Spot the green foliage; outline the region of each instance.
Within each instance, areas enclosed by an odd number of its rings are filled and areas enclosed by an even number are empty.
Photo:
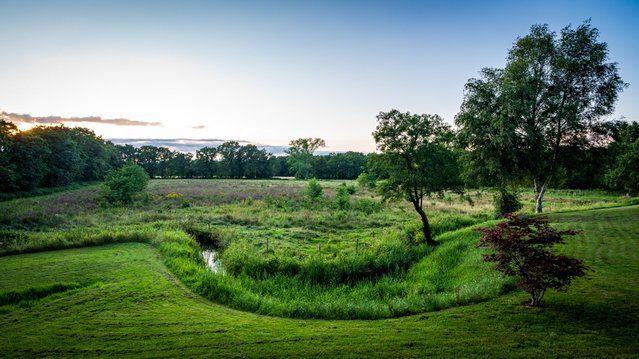
[[[591,132],[591,124],[612,112],[619,93],[627,86],[620,78],[616,62],[608,62],[607,43],[598,42],[599,31],[586,22],[574,29],[569,26],[562,29],[558,36],[545,25],[533,25],[528,35],[518,38],[509,52],[506,67],[502,69],[482,69],[481,79],[470,79],[466,85],[465,98],[455,123],[460,127],[459,141],[465,152],[463,159],[466,177],[481,185],[488,184],[502,187],[532,179],[537,197],[535,211],[542,212],[545,192],[560,170],[565,149],[571,146],[585,148],[593,145],[585,140]]]
[[[456,154],[451,150],[451,143],[453,135],[450,129],[438,115],[413,115],[395,110],[386,113],[382,112],[377,116],[378,124],[373,135],[379,149],[382,153],[378,160],[389,176],[378,189],[385,198],[403,198],[410,201],[422,220],[425,240],[430,245],[434,245],[426,213],[423,209],[423,199],[434,194],[442,195],[445,190],[460,190],[462,185],[460,180]]]
[[[103,198],[107,201],[113,204],[122,203],[131,203],[135,195],[145,190],[149,181],[149,176],[142,167],[134,164],[128,164],[123,167],[110,173],[105,180],[103,190]]]
[[[376,186],[376,179],[371,175],[365,172],[362,172],[357,178],[357,182],[359,186],[363,188],[374,189]]]
[[[357,152],[350,151],[343,153],[331,153],[327,155],[313,156],[311,162],[313,177],[325,179],[354,179],[366,169],[367,158],[363,153]]]
[[[9,192],[16,189],[16,178],[15,171],[16,164],[12,163],[10,155],[14,145],[14,136],[17,131],[17,126],[10,122],[0,119],[0,178],[3,178],[0,182],[0,192]]]
[[[300,139],[290,141],[288,152],[288,162],[290,167],[290,171],[295,174],[295,177],[299,179],[308,179],[313,175],[312,170],[312,164],[313,154],[317,149],[325,146],[325,140],[318,138],[298,138]]]
[[[67,128],[63,126],[39,126],[27,131],[18,131],[15,125],[0,119],[0,176],[4,179],[0,185],[0,192],[10,193],[23,192],[29,192],[39,187],[55,187],[66,186],[75,182],[102,180],[106,174],[114,165],[114,149],[112,145],[96,135],[90,130],[82,128]]]
[[[619,156],[611,169],[606,174],[606,181],[611,188],[624,191],[630,195],[639,193],[639,138],[635,142],[629,145],[625,146],[625,151]]]
[[[382,203],[368,198],[360,198],[354,200],[351,205],[351,207],[353,210],[362,212],[368,215],[373,213],[378,212],[383,208]]]
[[[346,210],[350,208],[350,198],[351,192],[350,194],[349,188],[344,182],[342,185],[338,186],[335,201],[337,205],[338,208],[342,210]]]
[[[308,200],[312,203],[318,200],[322,197],[323,193],[323,189],[321,185],[317,179],[313,178],[314,179],[309,180],[304,192],[305,195]]]
[[[519,199],[518,195],[515,192],[509,191],[505,189],[501,189],[494,194],[493,201],[495,209],[495,214],[496,218],[501,218],[507,214],[514,213],[521,209],[523,206]]]

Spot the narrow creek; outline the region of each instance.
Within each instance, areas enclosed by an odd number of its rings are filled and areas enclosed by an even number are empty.
[[[204,259],[208,267],[215,273],[222,273],[224,272],[221,261],[218,254],[216,250],[212,249],[205,249],[202,253]]]

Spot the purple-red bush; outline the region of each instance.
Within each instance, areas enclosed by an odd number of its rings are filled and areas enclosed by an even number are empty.
[[[508,276],[513,276],[517,278],[517,286],[532,295],[531,306],[539,305],[547,289],[566,290],[573,279],[585,275],[585,264],[579,259],[563,255],[553,254],[553,245],[564,242],[563,235],[574,235],[579,232],[572,230],[557,230],[551,227],[546,217],[534,217],[524,218],[517,215],[506,215],[506,221],[500,223],[494,228],[478,228],[482,235],[479,247],[492,249],[494,253],[484,255],[484,260],[496,263],[496,270]]]

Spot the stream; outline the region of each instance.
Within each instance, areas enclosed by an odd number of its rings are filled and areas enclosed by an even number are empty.
[[[223,269],[221,261],[218,255],[217,251],[216,251],[212,249],[207,249],[202,252],[202,254],[204,259],[208,267],[215,273],[223,273]]]

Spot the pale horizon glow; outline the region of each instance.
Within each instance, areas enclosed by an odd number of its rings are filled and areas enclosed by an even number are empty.
[[[302,2],[141,2],[3,1],[0,6],[4,24],[0,39],[4,54],[0,59],[0,111],[34,116],[91,117],[161,123],[157,126],[124,126],[91,122],[70,122],[65,125],[88,127],[104,138],[170,138],[243,140],[282,147],[298,137],[320,137],[326,140],[328,150],[352,150],[369,152],[375,149],[372,137],[378,111],[395,109],[417,113],[435,113],[452,123],[462,101],[464,83],[483,67],[502,67],[507,51],[517,36],[525,35],[532,24],[547,23],[557,32],[567,24],[578,25],[587,18],[600,30],[600,40],[608,43],[611,61],[618,62],[623,80],[632,84],[620,97],[613,117],[639,121],[637,56],[639,52],[637,43],[639,6],[634,2],[580,2],[493,2],[480,5],[463,1],[450,5],[425,2],[366,2],[345,4],[330,1],[313,4]],[[21,124],[22,129],[34,124]]]

